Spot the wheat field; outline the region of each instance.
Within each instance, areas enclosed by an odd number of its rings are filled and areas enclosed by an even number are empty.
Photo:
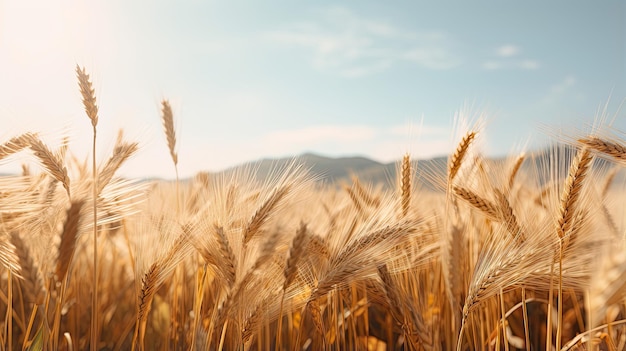
[[[242,168],[228,175],[212,176],[202,172],[190,180],[178,180],[178,152],[172,107],[166,99],[161,105],[161,116],[176,180],[146,182],[122,178],[115,174],[139,149],[120,132],[110,157],[96,161],[97,133],[99,118],[94,89],[85,68],[76,67],[79,89],[93,134],[91,158],[81,162],[65,144],[54,151],[33,131],[1,142],[0,161],[16,153],[30,154],[44,171],[35,174],[25,165],[21,175],[0,177],[0,350],[588,350],[626,350],[626,316],[625,185],[622,168],[626,165],[626,140],[623,133],[604,123],[554,138],[562,145],[546,153],[517,153],[497,162],[482,155],[476,145],[483,132],[478,124],[463,131],[442,172],[422,168],[408,155],[399,155],[396,178],[391,186],[364,183],[357,175],[339,186],[319,182],[296,160],[286,167],[276,167],[267,181],[257,181],[254,168]]]

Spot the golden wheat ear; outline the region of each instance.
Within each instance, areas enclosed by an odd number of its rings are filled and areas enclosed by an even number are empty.
[[[30,146],[30,139],[32,135],[31,133],[26,133],[12,138],[0,146],[0,160],[1,160]]]
[[[177,165],[178,161],[178,155],[175,149],[176,147],[176,135],[174,126],[173,113],[170,104],[168,100],[163,100],[161,104],[162,104],[162,110],[161,108],[163,125],[165,132],[168,146],[172,160],[175,166]]]
[[[561,197],[561,202],[557,232],[559,239],[564,240],[572,228],[573,224],[574,216],[582,190],[582,187],[589,171],[593,157],[588,148],[585,147],[578,152],[571,165]]]
[[[17,255],[21,274],[23,279],[21,283],[23,290],[26,302],[37,304],[42,302],[44,290],[40,270],[27,245],[17,232],[12,232],[10,240],[15,249],[15,254]]]
[[[101,169],[99,173],[99,178],[97,194],[101,194],[103,190],[110,182],[119,168],[123,165],[123,163],[135,154],[138,149],[138,143],[134,142],[131,143],[120,140],[115,147],[114,152]]]
[[[64,165],[63,162],[59,156],[51,151],[42,141],[33,134],[28,134],[27,139],[31,149],[49,174],[63,185],[69,197],[70,197],[70,179],[68,175],[67,169]]]
[[[626,145],[623,143],[597,137],[591,136],[591,137],[578,139],[578,141],[589,148],[602,153],[606,155],[623,164],[626,163]]]
[[[67,213],[60,242],[57,260],[56,273],[57,281],[63,281],[67,276],[74,253],[79,233],[79,223],[81,218],[80,213],[84,203],[83,200],[73,201]]]
[[[457,148],[454,154],[450,158],[448,164],[448,182],[451,186],[452,181],[454,180],[460,169],[464,158],[470,146],[474,140],[477,132],[470,131],[463,137]]]
[[[90,80],[90,76],[86,72],[85,67],[82,68],[77,65],[76,70],[80,90],[83,100],[83,104],[87,115],[90,119],[93,127],[96,128],[98,121],[98,107],[96,103],[95,91]]]
[[[407,152],[403,157],[400,167],[400,173],[399,182],[401,202],[402,217],[406,217],[409,212],[411,201],[412,190],[413,172],[410,155]]]

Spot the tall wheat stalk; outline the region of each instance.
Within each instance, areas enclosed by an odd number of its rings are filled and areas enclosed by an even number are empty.
[[[86,72],[85,68],[80,68],[77,64],[76,69],[80,90],[85,111],[92,124],[93,132],[92,157],[92,186],[93,208],[93,286],[91,324],[91,333],[90,350],[96,351],[98,342],[98,323],[99,319],[98,300],[98,246],[97,209],[98,187],[98,176],[96,164],[96,143],[98,116],[98,108],[96,102],[95,92],[92,86],[89,75]]]
[[[560,351],[561,345],[561,341],[563,317],[563,288],[562,284],[563,256],[563,252],[573,234],[572,232],[576,223],[574,214],[579,204],[579,199],[582,192],[582,188],[592,161],[592,155],[587,147],[583,147],[576,155],[571,165],[562,194],[560,208],[557,233],[559,238],[559,275],[558,298],[558,313],[557,317],[558,321],[556,339],[556,349]]]

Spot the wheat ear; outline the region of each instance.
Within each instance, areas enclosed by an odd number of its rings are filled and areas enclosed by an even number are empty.
[[[470,190],[466,188],[458,186],[453,186],[453,190],[460,198],[464,200],[477,209],[481,211],[485,214],[492,219],[497,221],[499,220],[498,211],[493,203],[483,198],[477,194]]]
[[[21,275],[23,279],[22,284],[24,293],[28,302],[35,304],[42,302],[40,301],[43,291],[43,287],[40,270],[26,244],[17,232],[12,232],[10,240],[15,249],[15,253],[18,259]]]
[[[347,244],[329,263],[330,269],[318,283],[317,287],[313,291],[308,301],[314,300],[328,293],[336,286],[347,283],[352,280],[358,278],[360,272],[368,269],[377,267],[377,261],[381,261],[376,255],[382,255],[388,251],[402,240],[407,238],[416,232],[416,222],[410,222],[404,221],[376,230],[372,231]]]
[[[32,133],[26,133],[12,138],[0,146],[0,160],[5,158],[9,156],[22,150],[30,145],[30,141],[32,137]]]
[[[587,138],[582,138],[578,140],[581,143],[590,148],[605,154],[619,161],[624,162],[626,161],[626,145],[616,142],[591,136]]]
[[[380,199],[373,195],[369,193],[369,191],[364,188],[361,184],[357,176],[353,176],[352,178],[354,190],[355,194],[368,206],[372,207],[376,207],[380,206]]]
[[[466,134],[462,139],[454,153],[451,157],[448,164],[448,183],[451,184],[454,179],[457,175],[469,147],[473,141],[475,137],[476,133],[472,131]]]
[[[165,132],[168,146],[171,157],[174,164],[176,166],[178,162],[178,155],[175,149],[176,147],[176,135],[174,126],[173,113],[170,104],[168,100],[163,100],[161,104],[162,104],[162,109],[161,107],[163,125]]]
[[[258,235],[262,226],[268,219],[283,198],[287,195],[290,190],[290,186],[284,185],[274,189],[272,193],[266,201],[258,208],[249,221],[245,229],[243,236],[243,241],[246,245],[254,236]]]
[[[508,189],[512,188],[516,177],[526,157],[524,153],[523,153],[518,156],[509,173],[508,182]]]
[[[36,156],[40,161],[51,176],[62,184],[66,191],[69,198],[70,194],[70,180],[66,168],[63,164],[62,160],[55,154],[38,138],[34,134],[29,134],[27,137],[31,148]]]
[[[117,171],[127,159],[131,157],[138,149],[138,144],[135,142],[131,143],[123,142],[119,142],[116,146],[112,155],[107,161],[99,173],[99,178],[97,194],[101,194],[103,189],[107,186]]]
[[[602,197],[606,197],[616,176],[620,169],[616,166],[609,171],[609,172],[605,179],[601,194],[602,194]]]
[[[96,128],[98,121],[98,107],[96,103],[95,91],[90,80],[90,76],[86,72],[85,68],[80,68],[77,64],[76,68],[76,72],[78,79],[79,86],[83,101],[84,108],[87,115],[90,119],[93,127]]]
[[[412,175],[412,168],[410,156],[407,152],[402,159],[401,168],[400,186],[401,200],[402,216],[405,217],[407,216],[409,211],[411,199]]]
[[[287,289],[293,281],[296,276],[297,270],[297,266],[299,262],[303,257],[304,252],[308,245],[309,237],[306,224],[301,223],[296,235],[292,241],[285,267],[283,274],[284,278],[283,291],[287,290]]]
[[[494,189],[498,206],[498,212],[500,216],[500,220],[505,224],[509,232],[514,238],[520,242],[524,242],[526,239],[524,234],[519,224],[511,206],[505,194],[501,191],[497,189]]]
[[[218,258],[218,262],[215,262],[216,266],[221,270],[229,287],[232,288],[236,280],[236,263],[237,261],[222,227],[215,227],[215,233],[218,243],[219,251],[221,255],[221,259]]]
[[[423,344],[419,339],[418,334],[411,322],[408,318],[404,317],[410,312],[413,312],[405,304],[401,298],[401,293],[394,281],[385,263],[377,267],[379,277],[380,277],[387,302],[392,316],[401,327],[404,332],[405,337],[413,344]],[[410,314],[415,315],[415,312]],[[413,340],[417,337],[418,340]]]
[[[12,274],[21,277],[19,261],[14,245],[6,238],[0,238],[0,265],[7,269],[11,271]]]
[[[577,154],[570,167],[569,174],[562,192],[561,198],[557,232],[559,239],[564,240],[571,229],[573,224],[574,215],[582,189],[583,183],[587,175],[592,160],[592,156],[587,148],[582,148]]]
[[[193,248],[191,244],[188,231],[184,230],[177,238],[167,252],[152,264],[142,278],[142,285],[138,300],[138,313],[135,334],[133,341],[133,348],[135,347],[135,343],[138,342],[140,350],[144,350],[144,341],[147,319],[155,293],[180,262],[190,253]]]
[[[73,258],[79,232],[80,212],[84,203],[83,200],[73,201],[67,212],[61,237],[61,241],[58,253],[56,269],[56,276],[59,282],[64,281],[68,273],[71,262]]]

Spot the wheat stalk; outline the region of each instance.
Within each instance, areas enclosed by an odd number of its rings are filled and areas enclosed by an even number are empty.
[[[559,350],[561,345],[562,321],[563,316],[562,309],[563,302],[562,290],[563,252],[571,236],[570,232],[576,223],[574,221],[575,217],[574,214],[578,204],[578,200],[582,192],[582,187],[593,158],[587,147],[583,147],[576,155],[571,165],[561,197],[561,203],[558,221],[558,227],[557,232],[559,239],[559,276],[558,299],[558,316],[556,340],[556,346]]]
[[[92,154],[92,170],[93,222],[93,281],[92,304],[91,327],[91,334],[90,347],[91,351],[96,351],[98,340],[98,325],[99,321],[98,296],[98,249],[97,208],[98,186],[98,176],[96,166],[96,144],[98,117],[98,108],[96,102],[95,92],[92,86],[89,75],[86,72],[85,68],[80,68],[77,64],[76,72],[83,103],[86,114],[91,121],[93,133]]]

